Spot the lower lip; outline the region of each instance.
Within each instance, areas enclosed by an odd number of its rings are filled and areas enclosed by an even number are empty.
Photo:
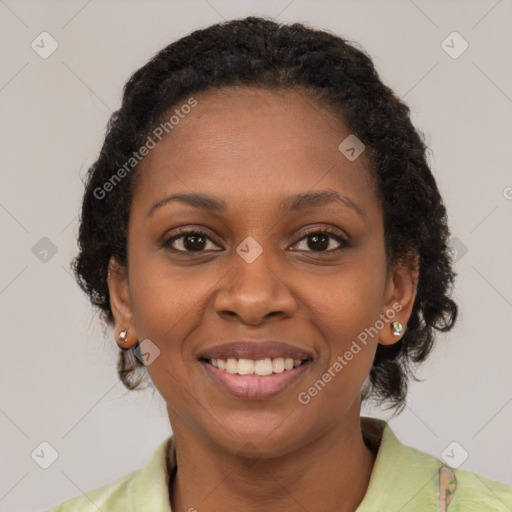
[[[226,391],[235,397],[252,400],[271,398],[281,393],[293,385],[310,367],[311,361],[306,362],[292,369],[266,376],[259,376],[255,375],[245,376],[230,373],[219,369],[204,361],[200,361],[209,376]]]

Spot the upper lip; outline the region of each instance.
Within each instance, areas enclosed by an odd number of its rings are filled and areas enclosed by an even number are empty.
[[[258,360],[268,358],[275,358],[312,359],[313,355],[310,350],[298,347],[282,342],[272,340],[266,341],[237,341],[225,343],[217,346],[205,349],[199,354],[199,359],[227,359],[229,358]]]

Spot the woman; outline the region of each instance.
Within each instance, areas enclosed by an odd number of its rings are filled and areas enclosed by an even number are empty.
[[[113,328],[120,349],[119,376],[129,390],[141,385],[146,372],[166,402],[173,435],[161,444],[146,467],[100,489],[65,502],[56,511],[114,510],[183,511],[255,510],[306,511],[432,511],[505,510],[512,507],[512,490],[497,482],[449,466],[437,458],[401,444],[385,421],[360,416],[361,403],[370,398],[401,411],[414,365],[425,360],[434,345],[435,331],[450,331],[457,318],[457,306],[450,297],[454,276],[447,244],[449,237],[445,207],[425,157],[426,145],[409,120],[409,109],[380,80],[368,55],[342,39],[298,24],[283,25],[251,16],[202,29],[166,47],[132,76],[125,87],[122,107],[112,117],[101,153],[89,172],[83,204],[75,271],[80,284]]]

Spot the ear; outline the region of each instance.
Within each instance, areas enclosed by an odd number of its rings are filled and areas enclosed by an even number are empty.
[[[112,256],[110,259],[108,269],[108,284],[111,308],[115,321],[114,337],[116,342],[121,349],[128,349],[135,345],[138,339],[133,321],[133,317],[131,299],[129,291],[128,278],[126,267],[122,265]],[[125,340],[119,339],[119,334],[125,330],[127,329]]]
[[[390,270],[386,286],[385,297],[385,307],[383,312],[386,319],[385,326],[379,331],[379,343],[383,345],[392,345],[402,338],[407,328],[407,323],[410,317],[413,307],[417,292],[417,287],[419,272],[419,257],[415,252],[405,260],[395,263]],[[397,321],[402,324],[402,330],[399,335],[395,335],[392,324]]]

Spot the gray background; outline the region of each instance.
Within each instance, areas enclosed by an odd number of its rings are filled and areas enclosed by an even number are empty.
[[[150,391],[127,393],[117,379],[115,368],[117,348],[110,332],[106,333],[70,274],[69,263],[76,251],[77,216],[81,200],[83,175],[98,153],[108,117],[120,104],[121,88],[132,73],[162,47],[197,28],[228,19],[254,14],[271,15],[284,22],[304,21],[359,42],[373,58],[382,78],[411,106],[414,123],[427,134],[431,152],[430,161],[446,201],[458,255],[456,297],[463,313],[456,330],[440,338],[436,351],[418,374],[426,381],[412,384],[404,413],[389,422],[401,441],[439,457],[454,440],[458,443],[447,451],[460,463],[466,450],[469,456],[459,467],[512,485],[512,393],[510,364],[512,359],[511,198],[511,125],[512,3],[508,1],[306,1],[296,0],[248,2],[212,0],[172,1],[34,1],[0,0],[2,65],[0,72],[1,152],[0,227],[2,232],[0,290],[2,336],[0,415],[0,511],[41,511],[70,497],[105,484],[142,466],[170,430],[162,398]],[[59,453],[49,469],[42,469],[30,455],[45,440]],[[30,45],[45,30],[59,43],[56,51],[44,60]],[[441,45],[456,30],[470,45],[458,58],[452,58]],[[47,462],[52,450],[39,448],[39,463]],[[389,414],[366,408],[362,413],[388,419]],[[459,52],[463,41],[451,38],[447,43]]]

